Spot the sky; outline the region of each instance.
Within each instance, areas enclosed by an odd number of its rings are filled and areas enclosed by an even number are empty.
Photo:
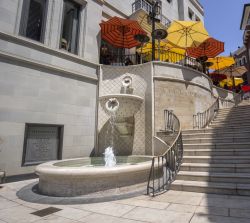
[[[200,0],[200,3],[204,6],[205,19],[204,17],[205,26],[210,36],[211,36],[221,41],[225,42],[225,52],[221,55],[228,55],[238,49],[238,46],[243,46],[243,32],[240,28],[241,21],[243,10],[244,4],[250,3],[250,0]]]

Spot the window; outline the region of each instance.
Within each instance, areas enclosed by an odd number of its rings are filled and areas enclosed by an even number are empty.
[[[78,42],[79,21],[80,9],[81,6],[76,3],[72,2],[73,1],[64,0],[63,22],[62,26],[61,39],[60,44],[60,48],[72,53],[77,54]]]
[[[63,126],[56,125],[40,124],[26,124],[25,131],[24,146],[22,164],[24,166],[36,165],[47,161],[61,159],[62,146]]]
[[[46,0],[24,0],[23,2],[23,6],[21,19],[20,28],[20,35],[24,36],[31,39],[38,41],[43,42],[45,26],[46,16],[47,7]]]
[[[193,20],[194,13],[189,7],[188,12],[188,16],[190,20]]]
[[[242,59],[243,65],[247,64],[247,59],[244,55]]]
[[[200,19],[197,15],[195,18],[196,21],[200,21]]]

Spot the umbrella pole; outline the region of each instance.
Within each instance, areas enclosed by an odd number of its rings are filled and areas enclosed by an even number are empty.
[[[143,43],[141,43],[141,49],[140,60],[140,64],[142,64],[142,55]]]
[[[160,39],[158,39],[158,61],[160,61]]]
[[[233,89],[234,92],[235,90],[235,80],[233,76],[232,77]]]

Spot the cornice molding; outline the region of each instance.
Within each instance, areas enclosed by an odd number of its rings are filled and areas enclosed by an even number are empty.
[[[45,70],[49,70],[53,72],[58,72],[58,73],[70,76],[74,76],[80,78],[86,79],[93,82],[97,83],[98,82],[98,78],[96,77],[92,77],[86,74],[59,67],[54,65],[43,63],[33,60],[29,58],[22,57],[12,54],[1,51],[0,52],[0,58],[1,58],[12,61],[13,62],[16,64],[17,63],[22,63],[26,65]]]
[[[62,50],[56,49],[51,48],[39,42],[28,39],[24,37],[14,35],[3,32],[0,31],[0,39],[17,44],[25,46],[29,48],[33,49],[50,54],[56,56],[84,65],[92,67],[96,67],[95,68],[99,66],[99,64],[91,62],[85,59],[73,54],[67,52]]]

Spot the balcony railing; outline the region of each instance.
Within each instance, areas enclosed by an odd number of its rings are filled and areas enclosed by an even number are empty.
[[[152,8],[151,4],[144,0],[136,0],[132,5],[132,11],[133,13],[141,9],[142,9],[148,13],[152,12]]]
[[[143,63],[150,62],[152,56],[151,52],[147,52],[149,53],[137,54],[127,54],[123,55],[123,54],[118,55],[116,54],[106,54],[105,56],[101,56],[100,61],[101,64],[117,66],[121,66],[134,65]],[[184,55],[169,51],[165,50],[160,50],[160,52],[159,53],[156,49],[156,61],[159,61],[172,63],[177,64],[191,68],[195,70],[203,71],[202,70],[202,65],[197,61],[193,58]]]
[[[152,13],[152,5],[145,0],[136,0],[132,5],[132,11],[133,13],[141,9],[145,11],[145,12],[149,14],[151,11]],[[169,25],[171,22],[167,17],[161,14],[158,18],[160,19],[161,23],[165,26],[169,26]]]

